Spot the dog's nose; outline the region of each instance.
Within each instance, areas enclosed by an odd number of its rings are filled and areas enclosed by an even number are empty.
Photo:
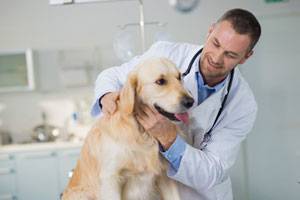
[[[193,98],[186,96],[184,98],[183,96],[181,103],[185,108],[189,108],[193,106],[194,100]]]

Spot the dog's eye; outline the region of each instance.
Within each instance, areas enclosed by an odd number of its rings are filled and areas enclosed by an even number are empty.
[[[159,85],[165,85],[167,81],[165,79],[161,78],[162,79],[158,79],[155,83]]]

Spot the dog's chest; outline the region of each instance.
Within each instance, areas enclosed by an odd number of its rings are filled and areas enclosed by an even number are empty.
[[[101,146],[100,157],[102,161],[106,165],[102,166],[103,170],[109,173],[121,172],[126,171],[131,173],[136,174],[147,172],[156,174],[161,172],[161,166],[162,166],[157,143],[149,141],[137,142],[133,142],[129,143],[121,140],[117,141],[109,137],[105,137],[102,141]]]
[[[106,164],[101,166],[104,176],[117,177],[122,187],[122,200],[140,200],[144,199],[151,200],[158,200],[159,198],[156,184],[156,180],[163,172],[164,167],[160,157],[158,146],[157,142],[149,140],[144,138],[132,141],[124,140],[115,140],[109,137],[102,138],[101,153],[102,162]]]
[[[157,189],[156,183],[155,179],[156,179],[155,175],[154,175],[150,173],[142,173],[138,175],[131,175],[127,176],[122,188],[122,199],[127,200],[145,200],[143,199],[152,200],[156,200],[160,199],[159,195],[159,191]]]
[[[156,177],[162,173],[162,164],[160,160],[157,145],[152,145],[144,146],[142,145],[140,146],[131,147],[128,151],[128,158],[126,159],[126,163],[120,174],[123,180],[123,186],[122,190],[123,198],[121,199],[128,200],[140,200],[144,199],[151,200],[158,200],[159,198],[156,183]]]
[[[157,145],[153,144],[154,145],[144,145],[146,146],[140,145],[134,146],[128,149],[128,154],[126,155],[127,157],[124,161],[124,169],[134,174],[138,174],[147,172],[148,173],[153,174],[157,174],[161,173],[161,169],[162,165]]]

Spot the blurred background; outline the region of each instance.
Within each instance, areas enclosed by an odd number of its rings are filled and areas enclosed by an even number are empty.
[[[237,161],[231,172],[234,196],[238,200],[300,200],[300,105],[300,93],[299,64],[300,0],[229,0],[225,1],[209,0],[101,0],[90,3],[83,3],[88,0],[0,0],[0,184],[0,199],[17,199],[36,200],[57,199],[68,181],[68,173],[74,166],[78,157],[83,140],[94,119],[89,115],[93,96],[93,85],[98,73],[107,68],[118,65],[141,53],[156,41],[162,40],[202,44],[205,39],[209,26],[219,18],[226,10],[238,7],[250,10],[256,15],[262,25],[262,36],[252,57],[243,65],[239,67],[253,90],[259,107],[257,120],[253,130],[243,144]],[[77,3],[65,5],[63,3]]]

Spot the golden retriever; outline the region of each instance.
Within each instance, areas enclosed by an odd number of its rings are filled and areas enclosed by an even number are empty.
[[[173,121],[186,121],[187,117],[186,110],[192,106],[193,100],[189,93],[183,87],[181,81],[181,75],[175,65],[169,60],[165,58],[153,58],[142,62],[130,73],[117,101],[117,109],[115,113],[109,116],[103,116],[97,121],[89,133],[82,148],[81,153],[72,177],[62,196],[62,200],[155,200],[159,199],[164,200],[180,200],[175,181],[170,179],[166,175],[168,164],[160,155],[158,142],[153,137],[146,133],[137,121],[135,116],[136,112],[140,110],[143,105],[147,105],[154,109]]]

